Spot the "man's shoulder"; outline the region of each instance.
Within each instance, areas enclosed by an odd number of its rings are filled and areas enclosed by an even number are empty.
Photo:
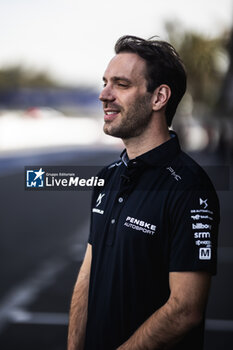
[[[214,190],[214,187],[210,178],[205,169],[199,164],[190,156],[184,152],[182,150],[177,157],[172,161],[172,164],[176,169],[182,177],[182,181],[185,186],[190,187],[205,188],[205,189],[209,188]]]

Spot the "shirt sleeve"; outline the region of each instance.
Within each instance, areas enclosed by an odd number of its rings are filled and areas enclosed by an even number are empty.
[[[219,220],[219,202],[215,191],[213,187],[208,189],[199,188],[196,185],[195,188],[184,190],[175,195],[176,199],[171,207],[170,218],[170,248],[169,271],[206,271],[216,275],[217,255],[217,243]]]

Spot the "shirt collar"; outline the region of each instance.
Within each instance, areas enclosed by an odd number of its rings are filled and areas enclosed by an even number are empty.
[[[125,166],[129,166],[131,164],[143,163],[147,164],[151,166],[156,166],[161,165],[166,163],[170,160],[174,158],[175,155],[181,151],[181,150],[177,134],[173,131],[169,131],[170,136],[171,138],[167,141],[155,148],[139,156],[134,159],[129,160],[126,150],[127,149],[124,149],[120,156],[122,161],[123,162]]]
[[[129,161],[129,158],[127,154],[126,149],[124,149],[120,156],[122,161],[123,162],[125,166],[127,166]]]

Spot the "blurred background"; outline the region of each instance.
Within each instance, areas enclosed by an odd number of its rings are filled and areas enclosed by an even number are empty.
[[[184,150],[205,167],[216,186],[221,204],[221,220],[219,240],[219,257],[218,274],[213,280],[207,312],[205,350],[229,350],[233,348],[233,282],[232,278],[233,256],[233,203],[232,174],[233,144],[233,5],[232,0],[197,0],[193,2],[178,0],[136,2],[131,0],[84,2],[72,0],[41,0],[34,2],[27,0],[1,0],[0,5],[0,227],[0,348],[4,350],[20,349],[47,350],[65,350],[66,342],[69,306],[73,288],[83,256],[88,235],[89,223],[90,191],[54,191],[36,192],[24,190],[24,167],[91,165],[103,166],[118,158],[123,146],[120,140],[105,136],[102,131],[103,115],[98,98],[102,85],[102,76],[108,62],[114,54],[113,48],[116,41],[121,35],[130,34],[147,38],[155,35],[172,43],[180,54],[187,68],[188,88],[174,120],[173,128],[178,132]]]

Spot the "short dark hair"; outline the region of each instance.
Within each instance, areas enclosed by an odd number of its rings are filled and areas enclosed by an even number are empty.
[[[162,84],[165,84],[169,86],[171,90],[171,96],[167,104],[165,113],[168,126],[170,126],[178,105],[186,90],[186,74],[183,62],[173,46],[167,42],[158,40],[154,37],[147,40],[134,36],[125,35],[119,38],[115,45],[115,53],[118,54],[122,52],[128,52],[137,54],[146,61],[147,70],[147,74],[146,78],[148,83],[147,90],[152,93],[156,88]]]

